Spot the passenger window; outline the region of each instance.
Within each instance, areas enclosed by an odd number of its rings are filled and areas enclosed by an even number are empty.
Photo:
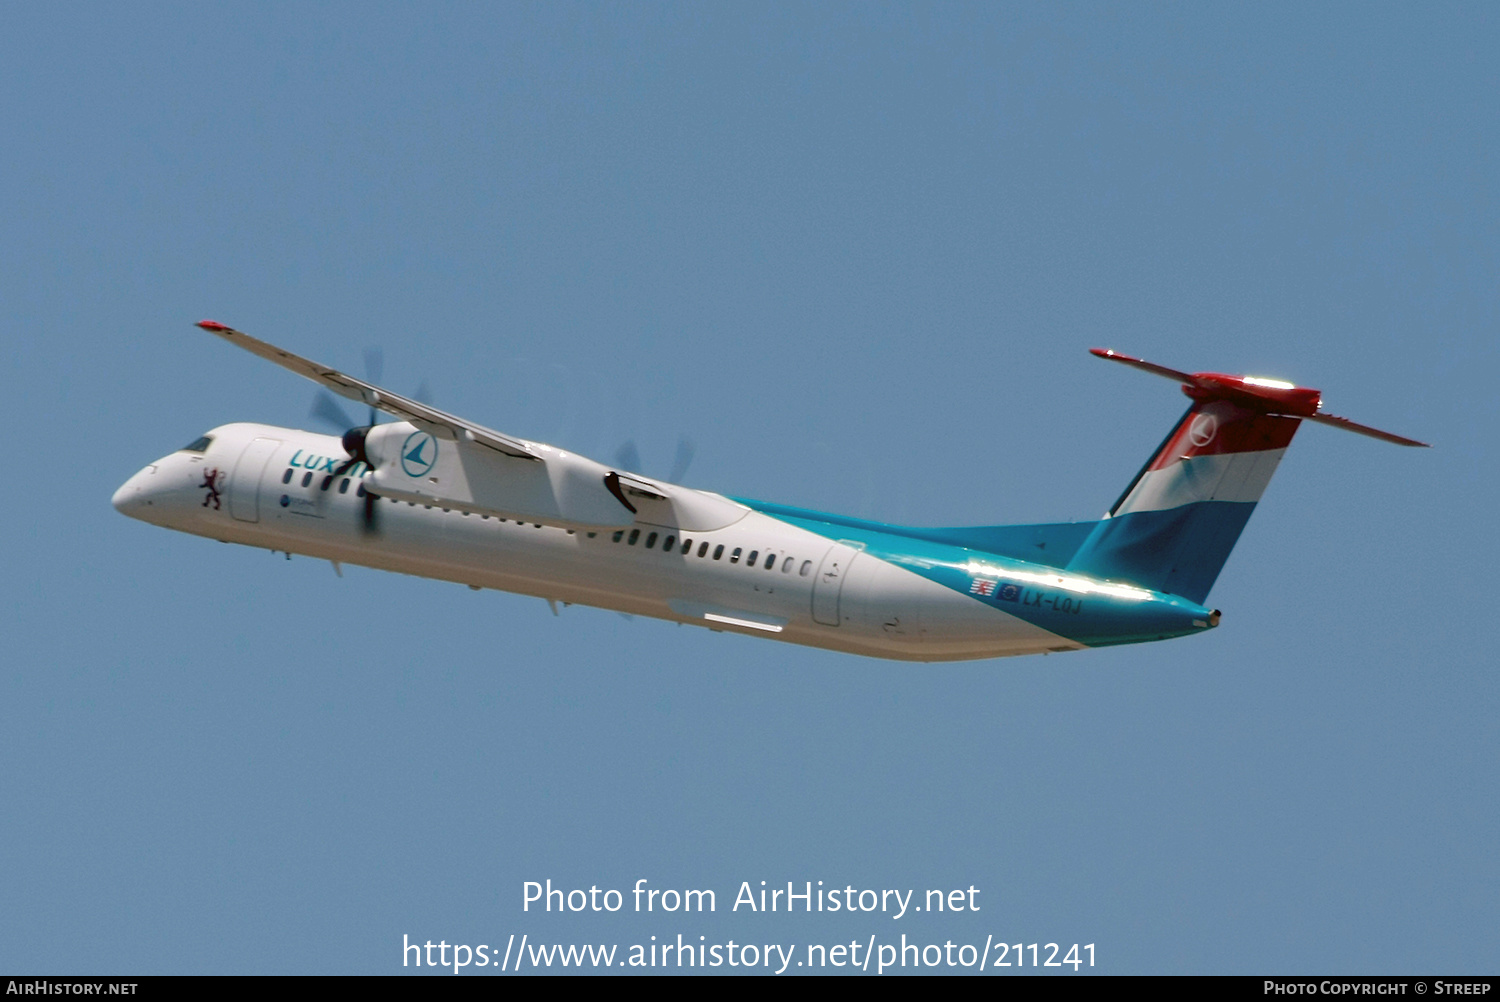
[[[309,472],[305,473],[302,479],[301,484],[304,488],[309,486],[312,480],[313,473]]]
[[[596,538],[597,534],[596,532],[587,532],[587,538]]]
[[[330,473],[322,479],[320,490],[327,491],[331,485],[334,478]]]
[[[715,549],[713,555],[713,559],[717,561],[722,557],[725,548],[723,544],[719,544]]]
[[[691,539],[684,539],[681,543],[681,548],[680,552],[684,555],[690,554],[693,545]]]
[[[290,482],[294,472],[292,468],[288,468],[285,472],[281,482],[286,485]]]
[[[341,482],[339,488],[339,494],[346,494],[351,482],[349,478],[344,478]]]
[[[812,564],[810,560],[804,560],[801,565],[799,572],[799,576],[807,577],[811,570]]]
[[[710,545],[708,541],[703,541],[699,547],[697,555],[699,558],[703,558],[706,554],[709,546]]]
[[[365,487],[362,482],[358,488],[356,494],[357,497],[362,497],[366,496],[366,491]]]
[[[632,529],[627,540],[628,545],[635,545],[639,539],[640,533],[640,529]]]
[[[670,552],[674,549],[675,539],[675,535],[668,535],[663,543],[663,551]]]
[[[612,538],[615,543],[621,542],[625,531],[621,530],[613,533]]]
[[[658,533],[654,532],[649,533],[645,544],[647,549],[655,548],[654,547],[658,537]]]
[[[742,547],[736,547],[732,552],[730,558],[730,563],[738,563],[742,552]]]
[[[759,554],[759,550],[752,550],[746,562],[748,567],[755,567],[757,564],[757,559]]]
[[[794,564],[794,558],[787,556],[784,560],[782,568],[782,573],[788,573],[791,571]]]
[[[768,569],[774,570],[776,559],[775,554],[768,554],[766,558],[764,566]]]

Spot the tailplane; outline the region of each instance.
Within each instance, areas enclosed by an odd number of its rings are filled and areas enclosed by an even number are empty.
[[[1187,374],[1104,349],[1093,349],[1093,354],[1178,381],[1193,404],[1073,556],[1067,568],[1091,576],[1130,582],[1202,604],[1303,419],[1326,424],[1411,447],[1426,444],[1320,412],[1321,392],[1277,380],[1209,373]]]

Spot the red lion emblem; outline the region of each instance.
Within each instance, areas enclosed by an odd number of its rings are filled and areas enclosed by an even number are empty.
[[[214,468],[204,471],[204,480],[200,487],[206,489],[207,492],[203,501],[203,507],[208,507],[211,503],[215,510],[221,510],[221,497],[220,486],[222,479],[222,472]]]

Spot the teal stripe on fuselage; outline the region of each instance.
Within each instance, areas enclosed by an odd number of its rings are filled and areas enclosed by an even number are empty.
[[[1173,596],[1136,588],[1137,597],[1082,592],[1053,584],[1059,576],[1078,578],[1048,564],[1023,560],[974,547],[956,545],[923,536],[944,530],[913,529],[737,497],[739,503],[835,541],[846,540],[863,546],[865,552],[1061,636],[1092,647],[1163,639],[1206,630],[1210,612],[1201,605]],[[996,582],[990,596],[973,594],[975,578]],[[1028,530],[1045,527],[1018,526],[1005,528]],[[1075,523],[1090,530],[1093,523]]]

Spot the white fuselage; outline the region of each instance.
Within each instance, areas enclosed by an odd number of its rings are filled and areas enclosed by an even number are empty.
[[[679,488],[703,514],[689,525],[655,524],[639,519],[627,528],[590,530],[527,522],[384,497],[370,504],[375,516],[367,528],[360,469],[333,476],[347,458],[337,437],[257,424],[231,424],[213,430],[206,450],[173,452],[137,473],[115,494],[114,506],[134,518],[205,537],[486,588],[532,595],[557,603],[580,604],[859,654],[920,661],[957,660],[1076,649],[1084,646],[864,552],[858,543],[839,542],[715,495]]]

